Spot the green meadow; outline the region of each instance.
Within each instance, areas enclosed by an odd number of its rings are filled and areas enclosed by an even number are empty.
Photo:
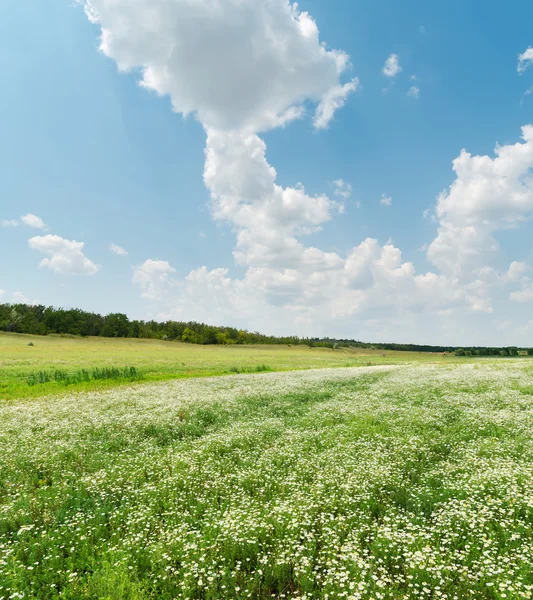
[[[127,385],[90,392],[16,400],[0,405],[0,600],[27,598],[46,600],[176,600],[275,599],[310,600],[529,599],[533,589],[533,372],[530,360],[479,362],[403,362],[391,365],[230,375]],[[309,366],[312,358],[323,363],[341,356],[287,349],[245,349],[253,359],[224,348],[212,354],[198,348],[193,372],[206,375],[215,363],[224,374],[232,364],[251,369],[269,359],[272,367]],[[107,354],[88,339],[66,366],[76,370],[92,348],[94,365],[129,357],[127,342],[109,343]],[[138,345],[139,366],[160,351],[162,363],[171,372],[172,346]],[[55,366],[62,354],[43,356],[41,367]],[[52,340],[49,348],[57,348],[77,341]],[[192,362],[188,347],[174,349]]]
[[[305,346],[233,345],[200,345],[144,339],[62,337],[53,335],[43,336],[0,333],[0,399],[8,400],[107,388],[134,382],[160,381],[171,379],[258,372],[298,370],[331,367],[349,367],[420,362],[450,363],[467,359],[433,353],[402,352],[377,350],[310,348]]]

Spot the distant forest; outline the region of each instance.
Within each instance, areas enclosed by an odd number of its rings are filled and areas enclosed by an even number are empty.
[[[325,347],[333,349],[344,347],[367,348],[423,352],[449,352],[461,356],[517,356],[521,354],[533,355],[533,348],[525,349],[514,347],[459,347],[390,343],[368,343],[350,339],[316,338],[302,338],[295,336],[276,337],[231,327],[220,327],[194,322],[130,320],[124,313],[111,313],[105,316],[76,309],[64,309],[37,305],[15,304],[0,304],[0,331],[41,335],[53,334],[79,336],[94,336],[118,338],[143,338],[186,342],[196,344],[257,344],[280,345],[305,345],[311,347]]]

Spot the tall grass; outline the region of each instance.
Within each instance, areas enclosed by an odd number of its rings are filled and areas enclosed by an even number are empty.
[[[66,386],[76,384],[87,382],[103,380],[126,380],[130,381],[143,379],[143,376],[134,366],[120,368],[114,367],[107,367],[87,369],[83,369],[72,372],[58,369],[51,371],[42,370],[28,375],[26,381],[29,386],[33,386],[53,382],[59,383]]]
[[[261,364],[254,367],[241,367],[233,366],[228,369],[228,372],[237,374],[248,373],[270,372],[272,369],[271,367],[265,364]]]

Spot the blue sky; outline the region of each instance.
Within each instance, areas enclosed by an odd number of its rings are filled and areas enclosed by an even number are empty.
[[[291,14],[284,0],[268,0],[262,12],[252,0],[225,0],[219,13],[208,0],[199,0],[195,13],[184,2],[87,0],[77,5],[70,0],[5,0],[0,5],[0,63],[2,70],[0,157],[3,169],[0,203],[0,284],[2,302],[22,299],[104,312],[121,311],[133,317],[195,319],[270,332],[433,343],[528,344],[533,338],[531,213],[533,209],[531,142],[521,138],[521,128],[533,122],[533,74],[527,49],[533,45],[533,6],[526,2],[485,3],[482,9],[460,1],[444,3],[306,0]],[[314,112],[335,90],[340,100],[332,117],[318,127]],[[289,49],[280,61],[264,32],[266,22]],[[461,177],[451,169],[463,147],[472,155]],[[303,34],[308,26],[307,10],[327,51]],[[398,72],[388,77],[382,72],[389,56],[397,55]],[[271,165],[277,172],[274,188],[259,185]],[[510,151],[500,166],[493,162],[496,143]],[[336,66],[332,48],[344,52],[351,65]],[[303,105],[306,113],[287,119],[282,111]],[[182,23],[197,23],[210,23],[191,36]],[[152,69],[153,77],[141,87],[142,67]],[[261,60],[242,55],[250,43]],[[127,250],[124,256],[109,251],[111,242]],[[285,124],[266,122],[275,111]],[[101,30],[108,31],[108,44],[100,46]],[[488,157],[480,171],[475,156]],[[252,93],[265,82],[261,95]]]

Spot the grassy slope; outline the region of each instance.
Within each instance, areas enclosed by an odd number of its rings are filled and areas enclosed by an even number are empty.
[[[412,362],[448,362],[457,361],[454,357],[420,353],[346,349],[333,351],[329,349],[294,346],[204,346],[152,340],[98,338],[66,338],[55,336],[48,337],[0,333],[0,400],[35,397],[64,393],[66,389],[64,385],[54,382],[30,386],[27,382],[29,374],[59,369],[71,372],[94,367],[135,367],[143,376],[144,381],[229,374],[237,369],[241,372],[251,371],[264,366],[273,371],[282,371],[314,368],[360,366]],[[120,385],[121,381],[92,381],[68,386],[68,391],[99,389]],[[35,346],[28,346],[31,341]]]

